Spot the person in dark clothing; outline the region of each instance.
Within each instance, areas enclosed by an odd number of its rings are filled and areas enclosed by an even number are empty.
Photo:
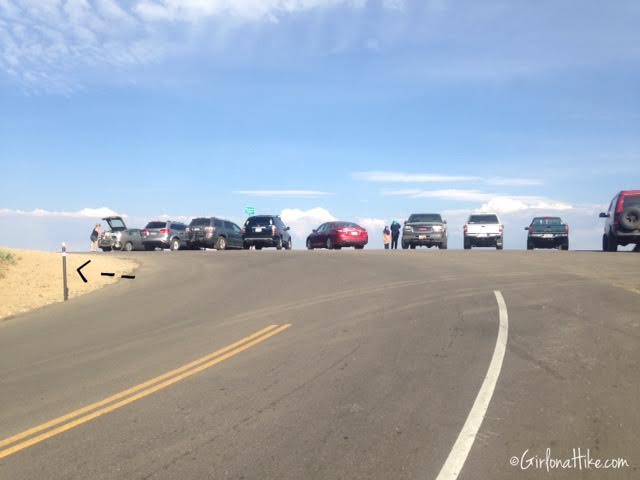
[[[398,238],[399,240],[401,226],[398,222],[394,220],[391,225],[391,229],[392,239],[391,248],[393,249],[397,249],[398,247]]]

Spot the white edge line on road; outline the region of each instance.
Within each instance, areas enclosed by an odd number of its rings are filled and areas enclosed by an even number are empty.
[[[473,444],[478,431],[482,423],[487,410],[500,374],[506,349],[508,334],[508,314],[506,304],[500,291],[494,291],[499,309],[499,328],[494,352],[485,377],[474,403],[453,447],[438,475],[436,480],[456,480],[462,469]]]

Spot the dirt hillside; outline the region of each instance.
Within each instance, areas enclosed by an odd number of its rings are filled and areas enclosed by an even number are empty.
[[[0,321],[11,316],[63,300],[62,261],[60,253],[54,253],[6,248],[0,247]],[[92,254],[80,255],[68,254],[67,259],[67,270],[69,299],[119,281],[119,275],[132,273],[138,265],[134,261],[118,258],[109,254]],[[91,262],[82,271],[90,281],[84,284],[75,270],[90,258]],[[101,276],[100,272],[114,272],[116,277]]]

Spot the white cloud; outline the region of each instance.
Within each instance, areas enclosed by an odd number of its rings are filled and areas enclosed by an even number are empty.
[[[369,171],[365,172],[356,172],[352,174],[353,179],[370,182],[403,183],[437,183],[470,182],[481,182],[489,185],[504,186],[536,186],[544,184],[541,180],[537,179],[523,178],[485,177],[469,175],[449,175],[426,173],[413,173],[382,171]]]
[[[382,191],[384,195],[405,196],[411,198],[434,198],[438,199],[468,202],[485,202],[480,206],[474,210],[480,212],[506,213],[511,212],[530,210],[564,211],[574,208],[573,206],[564,202],[536,196],[502,195],[474,190],[452,189],[428,190],[407,189],[401,190]]]
[[[573,210],[573,206],[562,202],[534,197],[520,197],[498,196],[492,198],[487,202],[480,206],[476,211],[480,212],[503,213],[510,213],[522,211],[529,211],[533,210],[540,211],[560,211]]]
[[[332,195],[332,193],[328,192],[313,190],[242,190],[240,191],[233,191],[234,194],[259,197],[268,197],[291,198],[315,198]]]
[[[538,179],[520,178],[509,178],[495,177],[491,178],[485,179],[485,183],[490,185],[503,186],[538,186],[543,184],[542,180]]]
[[[314,229],[322,223],[337,220],[328,210],[320,207],[316,207],[308,210],[295,209],[287,208],[283,209],[280,215],[285,224],[291,228],[291,233],[294,239],[294,247],[299,248],[304,246],[308,235]]]
[[[177,21],[196,22],[212,17],[226,16],[245,21],[258,21],[262,20],[277,21],[278,16],[285,14],[317,9],[334,7],[342,5],[354,8],[361,8],[367,0],[162,0],[158,1],[142,0],[135,5],[134,9],[143,19],[156,22],[161,21],[175,22]]]
[[[458,176],[423,173],[407,173],[399,172],[377,171],[369,171],[365,172],[356,172],[352,174],[353,178],[357,180],[372,182],[405,183],[434,183],[445,182],[470,181],[479,180],[479,177],[473,176]]]
[[[50,211],[42,209],[36,209],[29,211],[6,209],[0,209],[0,216],[12,216],[35,217],[56,217],[79,218],[101,218],[109,216],[121,216],[126,219],[127,214],[120,214],[106,207],[101,207],[99,208],[84,208],[78,211],[73,212],[67,211]]]
[[[496,195],[475,190],[453,189],[426,190],[410,189],[404,189],[402,190],[393,190],[383,191],[383,195],[402,196],[406,196],[412,198],[435,198],[448,200],[465,201],[487,201],[493,198]]]
[[[391,223],[387,220],[376,218],[358,218],[357,223],[366,229],[371,235],[372,231],[374,234],[378,232],[382,232],[385,226]]]

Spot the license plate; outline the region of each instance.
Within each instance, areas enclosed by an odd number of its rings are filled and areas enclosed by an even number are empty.
[[[263,230],[263,228],[261,227],[256,227],[258,228],[254,228],[254,231],[257,233],[261,233]]]
[[[421,240],[423,240],[427,238],[427,236],[425,235],[420,235],[417,237]]]
[[[543,234],[543,238],[553,238],[553,235],[551,234]]]
[[[357,231],[353,231],[352,230],[351,235],[356,236],[358,235],[358,232]]]
[[[150,231],[150,235],[156,235],[159,233],[157,232],[152,231],[151,233]]]
[[[485,233],[480,233],[482,234],[478,234],[478,237],[486,237],[489,235]]]

